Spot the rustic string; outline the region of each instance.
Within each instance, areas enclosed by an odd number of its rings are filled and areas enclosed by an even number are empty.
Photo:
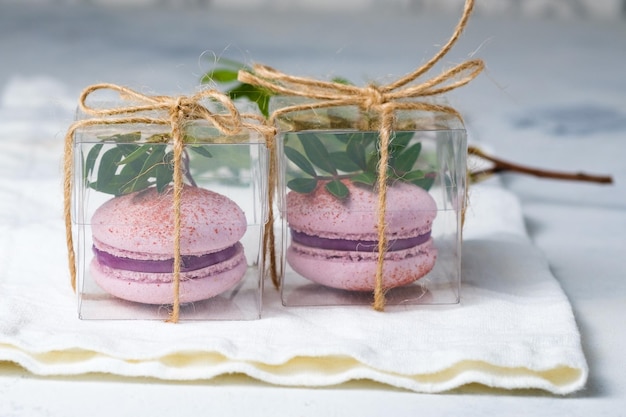
[[[76,262],[71,221],[71,203],[74,156],[74,136],[77,130],[93,126],[135,124],[169,125],[174,155],[173,213],[174,225],[173,307],[167,322],[178,322],[180,312],[180,278],[181,262],[180,245],[181,223],[181,200],[183,185],[183,176],[182,157],[184,150],[184,130],[186,122],[194,120],[205,120],[225,135],[235,135],[245,128],[259,132],[263,135],[269,148],[273,147],[274,128],[264,123],[261,118],[251,115],[241,115],[228,97],[222,93],[215,90],[204,90],[192,96],[183,96],[177,97],[145,95],[124,87],[113,84],[104,83],[92,85],[83,90],[79,98],[79,109],[91,118],[77,121],[70,126],[65,137],[64,162],[64,211],[69,268],[72,288],[76,291]],[[88,96],[99,90],[110,90],[118,93],[123,100],[129,100],[133,105],[108,108],[95,108],[87,105]],[[204,100],[212,100],[224,106],[225,113],[213,113],[200,103]],[[165,112],[166,116],[144,116],[145,112],[155,112],[160,115]],[[273,229],[266,224],[266,232],[273,235]],[[275,274],[275,261],[271,274]],[[274,258],[272,250],[270,259]]]
[[[263,65],[257,64],[253,66],[251,71],[243,70],[239,72],[238,79],[242,82],[263,87],[275,94],[307,98],[318,101],[288,106],[278,109],[271,114],[270,119],[273,123],[281,116],[293,112],[344,106],[358,106],[362,111],[380,115],[379,135],[380,159],[377,184],[378,192],[378,255],[373,308],[379,311],[384,310],[385,302],[383,279],[383,266],[387,243],[385,233],[388,146],[392,138],[396,112],[401,110],[424,111],[444,113],[463,121],[461,115],[450,106],[415,100],[440,95],[465,85],[475,78],[484,69],[484,63],[477,59],[471,59],[444,71],[438,75],[419,83],[413,83],[436,65],[450,50],[457,41],[465,28],[474,6],[474,0],[466,0],[463,13],[450,39],[431,59],[414,71],[389,84],[381,86],[372,84],[362,87],[289,75]]]
[[[268,176],[269,180],[267,197],[268,195],[268,217],[264,234],[263,254],[265,263],[267,266],[267,259],[269,256],[269,269],[272,282],[275,288],[278,288],[280,284],[279,281],[278,267],[276,255],[275,235],[273,231],[274,220],[273,209],[275,195],[277,184],[277,175],[276,168],[277,164],[276,155],[276,149],[273,142],[271,146],[268,146],[269,152],[269,163]],[[276,135],[272,134],[272,142],[275,136]]]

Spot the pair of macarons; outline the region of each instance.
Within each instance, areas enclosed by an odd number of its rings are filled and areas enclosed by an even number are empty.
[[[167,304],[172,302],[173,292],[172,274],[174,259],[173,193],[171,187],[161,194],[153,187],[145,190],[111,199],[96,210],[92,219],[93,250],[95,255],[90,266],[92,275],[97,284],[111,294],[122,299],[149,304]],[[345,181],[350,192],[348,199],[340,200],[325,191],[322,183],[310,195],[290,191],[287,196],[287,220],[291,233],[291,242],[285,257],[292,269],[307,279],[329,287],[357,291],[370,291],[374,289],[378,255],[378,240],[377,195],[370,190]],[[225,196],[199,187],[184,186],[181,195],[181,233],[180,252],[182,261],[179,291],[180,302],[187,303],[211,298],[237,285],[246,273],[247,263],[240,240],[246,232],[247,224],[244,213],[237,204]],[[399,183],[387,188],[386,234],[388,246],[384,254],[383,273],[383,286],[388,289],[408,284],[426,275],[434,266],[437,254],[431,235],[432,224],[437,212],[436,203],[425,190],[409,184]]]

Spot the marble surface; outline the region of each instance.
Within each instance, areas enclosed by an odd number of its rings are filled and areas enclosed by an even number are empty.
[[[626,60],[626,26],[621,22],[496,19],[479,14],[444,64],[459,62],[470,55],[486,59],[488,69],[477,81],[450,96],[450,100],[466,117],[470,137],[485,144],[503,157],[533,165],[568,170],[613,174],[616,183],[611,186],[556,182],[512,175],[502,176],[505,186],[521,197],[528,231],[536,245],[546,254],[553,271],[570,299],[582,336],[591,375],[585,390],[564,398],[533,391],[499,391],[473,385],[441,395],[420,395],[367,382],[353,382],[327,389],[277,388],[235,375],[201,383],[168,383],[145,379],[124,379],[101,374],[70,378],[40,378],[8,363],[0,364],[0,416],[80,415],[138,415],[174,412],[183,415],[206,413],[229,415],[347,415],[377,416],[391,412],[397,415],[519,415],[623,415],[626,407],[625,336],[620,324],[626,311],[626,257],[626,164],[622,161],[626,148],[626,77],[622,76]],[[0,95],[2,102],[4,131],[15,132],[0,139],[8,141],[27,135],[49,143],[49,153],[36,158],[48,162],[32,167],[33,175],[58,174],[59,162],[56,157],[62,135],[73,116],[74,99],[85,85],[103,81],[136,86],[146,92],[185,93],[195,90],[199,77],[217,56],[267,63],[289,72],[323,78],[341,74],[359,83],[370,80],[384,82],[411,70],[430,55],[446,40],[456,22],[455,17],[389,12],[382,14],[368,11],[334,16],[321,12],[303,14],[288,10],[278,13],[157,9],[120,11],[114,8],[47,6],[31,7],[5,3],[0,14]],[[2,175],[30,175],[13,169],[8,158]],[[16,85],[31,94],[11,94]],[[34,214],[26,211],[17,221],[26,221]]]

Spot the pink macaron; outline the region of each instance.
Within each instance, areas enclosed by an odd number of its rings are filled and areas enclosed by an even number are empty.
[[[90,266],[91,275],[99,286],[110,294],[125,300],[149,304],[171,304],[173,300],[174,229],[173,214],[173,194],[171,186],[161,193],[152,187],[141,191],[111,199],[98,208],[93,215],[91,224],[94,256]],[[210,298],[231,288],[241,281],[247,269],[247,264],[240,240],[244,235],[247,225],[244,213],[237,204],[225,196],[199,187],[184,186],[181,199],[181,233],[180,248],[182,264],[181,268],[179,294],[181,303],[193,302]]]
[[[368,188],[355,185],[349,181],[344,181],[350,192],[346,199],[341,200],[329,194],[321,182],[313,193],[303,194],[291,191],[287,196],[287,220],[291,234],[291,244],[287,251],[287,262],[295,272],[310,280],[329,287],[358,291],[370,291],[374,290],[378,256],[377,208],[378,195]],[[387,289],[409,284],[426,275],[434,266],[437,254],[431,235],[432,225],[437,213],[436,203],[428,192],[415,185],[399,182],[387,188],[386,224],[388,248],[384,255],[383,272],[383,286]]]

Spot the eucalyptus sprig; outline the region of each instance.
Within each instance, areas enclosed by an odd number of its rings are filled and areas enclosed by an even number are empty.
[[[286,186],[294,191],[302,193],[309,193],[315,190],[321,180],[325,183],[324,188],[334,196],[340,199],[346,198],[349,194],[349,190],[342,180],[350,180],[354,183],[365,186],[373,187],[377,181],[380,154],[377,150],[378,134],[373,132],[329,133],[321,133],[306,131],[295,135],[287,134],[284,149],[286,157],[298,167],[304,175],[289,180]],[[387,174],[390,182],[405,181],[429,190],[436,176],[433,172],[426,172],[413,168],[421,152],[421,143],[410,143],[413,136],[413,132],[395,132],[389,147],[389,162]],[[259,110],[266,118],[269,114],[269,101],[273,93],[264,88],[236,81],[240,69],[251,69],[245,65],[228,59],[221,59],[216,66],[202,77],[202,82],[220,84],[224,86],[225,92],[234,100],[244,97],[258,106]],[[336,77],[332,81],[345,84],[351,84],[346,78]],[[299,143],[287,144],[292,136],[299,138]],[[338,142],[338,146],[327,146],[333,141]]]
[[[173,152],[167,144],[170,135],[168,133],[152,135],[142,142],[142,132],[130,132],[132,133],[118,134],[100,138],[101,142],[96,144],[90,149],[84,162],[83,173],[83,180],[86,186],[100,192],[117,196],[128,194],[153,186],[161,193],[173,182]],[[195,186],[195,182],[190,174],[188,149],[204,157],[213,157],[203,146],[197,146],[187,143],[183,156],[184,171],[188,183]],[[115,144],[102,153],[106,144],[111,142]],[[95,180],[91,179],[99,159]],[[185,136],[185,142],[193,142],[193,138]]]

